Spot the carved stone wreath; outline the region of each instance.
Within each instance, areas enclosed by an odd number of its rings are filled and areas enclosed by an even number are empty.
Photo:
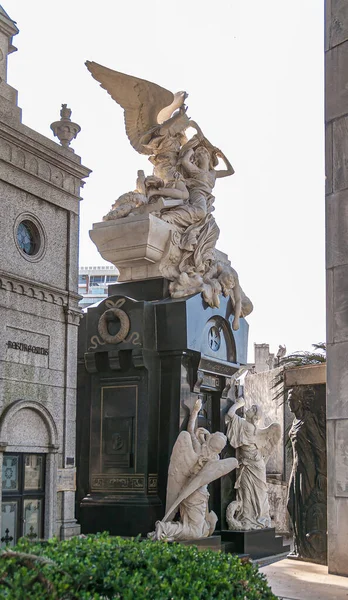
[[[112,344],[116,344],[122,342],[127,336],[129,332],[130,328],[130,320],[127,314],[123,310],[116,308],[111,308],[104,312],[101,316],[98,323],[98,331],[103,340],[108,343]],[[110,316],[118,318],[120,322],[120,329],[116,335],[110,335],[108,329],[108,321]]]

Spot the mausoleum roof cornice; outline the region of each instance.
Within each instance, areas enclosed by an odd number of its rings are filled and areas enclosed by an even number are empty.
[[[21,148],[30,152],[34,155],[50,162],[59,168],[64,170],[75,177],[82,179],[88,177],[92,171],[81,164],[81,158],[77,155],[64,148],[52,140],[38,133],[21,123],[15,128],[0,120],[0,137],[11,143]]]
[[[8,55],[18,49],[12,44],[12,37],[18,34],[19,30],[16,25],[16,24],[9,16],[0,4],[0,33],[3,33],[9,39],[8,46]]]

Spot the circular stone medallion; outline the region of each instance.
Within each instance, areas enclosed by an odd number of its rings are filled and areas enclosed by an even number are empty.
[[[123,310],[116,308],[112,308],[105,311],[101,316],[98,323],[98,331],[103,340],[108,343],[112,344],[116,344],[124,341],[127,336],[129,332],[130,326],[130,320],[127,314]],[[113,335],[110,334],[108,328],[108,322],[114,322],[119,320],[120,324],[120,328],[117,334]]]

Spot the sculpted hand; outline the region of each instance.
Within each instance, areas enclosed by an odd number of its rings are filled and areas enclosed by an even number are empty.
[[[200,398],[198,398],[195,403],[192,412],[192,414],[198,414],[200,411],[202,407],[202,402]]]

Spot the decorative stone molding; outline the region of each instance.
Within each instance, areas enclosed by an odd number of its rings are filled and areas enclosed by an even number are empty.
[[[86,352],[84,355],[84,359],[85,367],[88,373],[95,373],[98,371],[95,358],[96,358],[96,354],[93,352]]]
[[[109,351],[108,354],[108,360],[110,368],[110,369],[115,370],[121,370],[120,357],[120,353],[117,351]]]
[[[79,191],[81,183],[80,179],[66,173],[61,169],[52,166],[44,160],[35,158],[35,156],[29,152],[25,152],[14,145],[6,144],[0,145],[0,159],[4,160],[23,170],[28,172],[38,178],[49,182],[54,185],[75,196],[79,196]]]
[[[71,141],[76,138],[78,134],[81,130],[81,128],[78,124],[71,121],[71,109],[67,107],[67,104],[62,104],[60,115],[60,120],[52,123],[51,125],[51,129],[56,137],[58,138],[62,146],[71,151],[74,152],[73,148],[69,148]]]
[[[80,164],[79,157],[75,157],[73,153],[69,156],[65,156],[60,153],[57,155],[57,144],[43,137],[22,125],[23,132],[16,130],[15,136],[12,129],[2,122],[0,125],[0,160],[13,164],[17,168],[26,171],[39,179],[49,182],[57,187],[74,196],[79,197],[80,189],[84,184],[83,178],[87,177],[91,171]],[[35,136],[32,140],[31,134],[34,132]],[[45,141],[45,145],[41,141],[41,137]],[[29,135],[24,134],[27,131]]]
[[[33,282],[17,276],[13,276],[0,271],[0,289],[1,289],[32,298],[61,306],[67,305],[68,301],[68,295],[66,291],[52,288],[48,286],[33,284]],[[76,293],[76,298],[78,302],[79,297]]]
[[[50,445],[51,449],[57,451],[59,447],[58,442],[58,431],[54,420],[50,412],[40,403],[35,401],[21,400],[17,400],[9,405],[2,413],[0,419],[0,439],[7,440],[10,438],[10,431],[9,427],[13,418],[17,412],[23,409],[30,409],[38,413],[44,422],[48,432]]]
[[[118,474],[112,475],[100,474],[92,475],[91,486],[93,491],[110,491],[123,493],[127,492],[136,493],[138,492],[143,493],[145,490],[145,474]]]
[[[66,323],[74,325],[79,325],[83,314],[82,310],[72,308],[67,305],[64,305],[63,308],[66,319]]]
[[[106,343],[112,344],[116,344],[124,341],[128,334],[130,329],[130,320],[127,314],[122,310],[118,308],[110,308],[102,314],[99,320],[98,325],[98,330],[99,334]],[[110,335],[107,327],[108,320],[113,320],[113,316],[120,320],[120,329],[116,335]]]

